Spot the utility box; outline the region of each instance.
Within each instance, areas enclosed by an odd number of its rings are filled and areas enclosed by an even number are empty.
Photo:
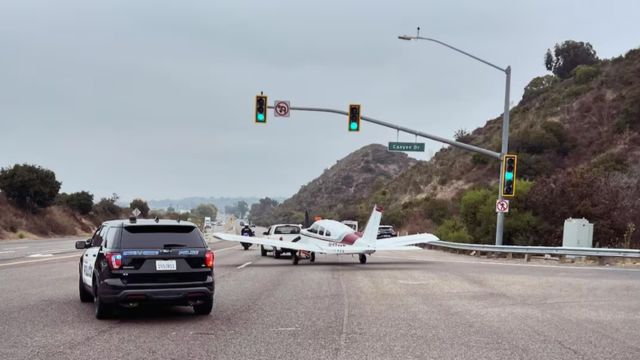
[[[576,219],[570,218],[565,220],[563,235],[563,247],[570,247],[593,248],[593,224],[588,222],[586,219]]]

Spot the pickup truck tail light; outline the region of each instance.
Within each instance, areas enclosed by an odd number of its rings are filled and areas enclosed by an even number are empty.
[[[207,250],[205,254],[205,266],[209,268],[213,268],[214,266],[214,258],[215,258],[214,254],[211,250]]]
[[[122,266],[122,256],[120,253],[114,252],[107,252],[105,255],[108,264],[111,270],[116,270],[121,268]]]

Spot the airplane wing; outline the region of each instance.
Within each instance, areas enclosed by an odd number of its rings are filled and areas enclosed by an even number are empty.
[[[213,236],[218,239],[228,241],[241,242],[267,246],[272,246],[296,250],[300,250],[324,253],[327,253],[326,249],[320,247],[314,244],[298,242],[288,242],[259,237],[251,237],[232,234],[220,233],[214,233]]]
[[[376,250],[410,250],[416,247],[410,245],[423,244],[427,244],[431,242],[440,240],[434,235],[425,233],[426,234],[419,234],[403,236],[377,240],[376,245]]]

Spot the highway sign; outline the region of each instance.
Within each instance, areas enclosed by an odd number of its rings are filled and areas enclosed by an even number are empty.
[[[136,209],[133,209],[132,213],[134,217],[136,217],[140,216],[141,212],[138,208],[134,208]]]
[[[279,101],[275,101],[274,109],[274,113],[275,117],[289,117],[290,111],[290,103],[291,102],[287,101],[277,100]]]
[[[505,199],[498,199],[496,202],[496,212],[499,213],[508,213],[509,211],[509,200]]]
[[[425,150],[425,143],[420,143],[398,142],[389,142],[388,146],[388,150],[391,151],[403,151],[424,152]]]

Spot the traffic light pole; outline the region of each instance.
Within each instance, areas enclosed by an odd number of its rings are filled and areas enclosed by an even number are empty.
[[[444,138],[408,128],[366,116],[361,116],[361,120],[376,124],[385,127],[390,128],[410,134],[443,143],[466,150],[478,153],[495,158],[501,159],[501,154],[490,150]],[[347,111],[326,108],[310,107],[304,107],[290,106],[290,110],[331,113],[349,116]],[[274,109],[274,106],[269,105],[268,109]]]
[[[500,174],[498,190],[499,194],[498,198],[502,201],[503,197],[501,187],[504,175],[503,156],[507,154],[508,150],[509,120],[510,84],[511,78],[511,68],[510,66],[503,68],[458,48],[436,39],[420,36],[420,29],[418,26],[416,36],[402,35],[397,37],[401,40],[423,40],[432,42],[443,46],[474,59],[489,66],[505,73],[506,77],[505,102],[504,106],[502,130],[502,142],[501,153],[499,157],[500,161]],[[496,236],[495,241],[496,245],[503,245],[504,212],[497,212]]]

